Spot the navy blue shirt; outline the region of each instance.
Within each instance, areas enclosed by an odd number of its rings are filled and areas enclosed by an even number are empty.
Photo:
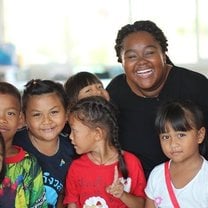
[[[70,141],[68,137],[69,136],[60,135],[59,138],[60,139],[59,148],[56,154],[52,156],[48,156],[43,154],[36,149],[33,145],[29,137],[27,129],[23,129],[19,131],[18,131],[15,136],[13,142],[16,145],[20,146],[27,151],[32,154],[36,157],[38,162],[42,169],[43,173],[43,180],[46,190],[46,196],[49,208],[50,207],[56,207],[57,200],[60,192],[63,191],[65,180],[66,174],[74,156],[74,151],[73,146]]]

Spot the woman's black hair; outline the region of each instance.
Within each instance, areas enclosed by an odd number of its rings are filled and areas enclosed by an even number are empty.
[[[2,162],[2,169],[0,171],[0,184],[1,184],[5,176],[6,171],[5,156],[6,152],[5,154],[5,144],[4,139],[0,131],[0,146],[1,150],[0,154],[2,154],[3,161]]]
[[[158,134],[164,133],[167,132],[167,128],[166,128],[168,123],[172,125],[170,126],[176,131],[188,131],[194,128],[198,129],[199,131],[202,127],[206,127],[203,113],[200,107],[196,104],[191,101],[187,100],[178,100],[176,101],[170,101],[165,103],[160,106],[157,112],[155,123],[156,130]],[[204,141],[200,144],[199,148],[200,152],[203,156],[207,158],[207,137],[205,134],[205,138]]]
[[[137,21],[132,24],[128,24],[124,26],[118,31],[116,40],[115,49],[118,60],[118,62],[122,62],[121,56],[121,52],[123,48],[123,42],[124,38],[133,33],[142,31],[150,33],[160,45],[162,50],[164,53],[168,51],[168,42],[166,37],[163,32],[154,22],[147,20],[140,20],[142,21]],[[166,54],[166,63],[174,65],[173,64],[169,57]]]
[[[108,140],[109,144],[113,146],[117,149],[119,156],[118,161],[119,159],[118,166],[118,167],[122,174],[125,179],[128,177],[128,171],[127,169],[125,160],[123,156],[120,144],[118,140],[118,130],[119,132],[118,125],[117,116],[118,112],[117,108],[110,102],[108,101],[104,98],[100,96],[92,96],[81,99],[70,109],[70,115],[72,115],[79,120],[85,125],[89,127],[90,128],[94,128],[99,127],[106,130]]]
[[[63,85],[60,83],[50,80],[32,79],[25,85],[25,88],[23,92],[22,99],[22,105],[23,113],[25,113],[27,106],[29,98],[34,95],[40,95],[50,93],[54,93],[59,97],[61,102],[63,105],[65,110],[67,110],[67,104],[68,106],[67,98]]]

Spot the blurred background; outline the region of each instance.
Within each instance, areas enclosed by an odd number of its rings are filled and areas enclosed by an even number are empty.
[[[17,0],[0,0],[0,80],[5,80],[15,84],[18,88],[22,89],[25,83],[32,78],[51,79],[63,82],[70,76],[79,71],[89,71],[97,74],[102,80],[105,86],[116,75],[123,72],[122,67],[117,61],[114,49],[116,35],[118,30],[124,25],[139,20],[152,20],[161,28],[167,37],[169,44],[169,50],[168,55],[174,63],[202,73],[208,76],[208,20],[207,16],[208,0],[202,0],[109,0]]]

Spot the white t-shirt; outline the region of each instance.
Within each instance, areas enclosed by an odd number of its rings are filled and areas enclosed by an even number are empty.
[[[187,185],[180,189],[177,189],[172,185],[176,197],[179,204],[180,208],[208,208],[208,161],[203,158],[203,163],[201,168],[197,174]],[[170,208],[174,207],[169,196],[168,190],[166,185],[165,178],[164,163],[155,167],[152,171],[149,177],[147,185],[145,189],[145,193],[150,199],[154,200],[156,208]]]

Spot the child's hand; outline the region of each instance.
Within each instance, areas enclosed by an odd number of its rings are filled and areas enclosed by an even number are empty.
[[[124,187],[122,183],[121,183],[119,179],[118,170],[117,166],[115,166],[114,175],[114,179],[112,184],[106,188],[106,192],[112,195],[117,198],[121,198],[122,195],[124,191]]]

